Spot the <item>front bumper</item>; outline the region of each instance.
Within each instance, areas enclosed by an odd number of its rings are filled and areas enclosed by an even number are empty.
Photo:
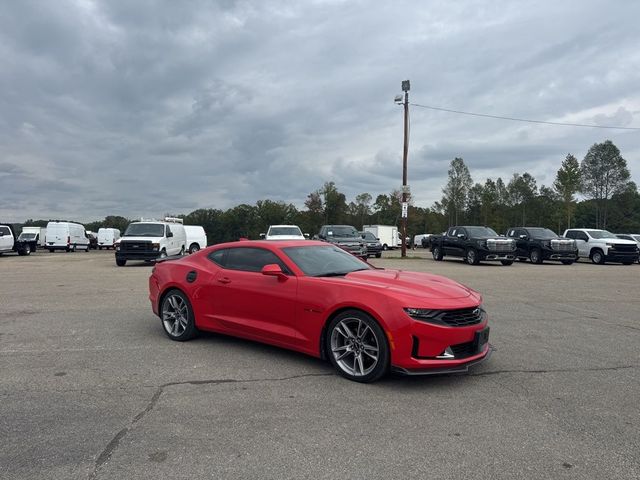
[[[605,261],[610,262],[618,262],[622,263],[629,262],[637,262],[639,256],[638,252],[617,252],[609,250],[609,251],[605,257]]]
[[[488,318],[486,313],[481,322],[472,325],[456,327],[425,322],[413,319],[401,329],[388,334],[390,339],[392,370],[409,375],[447,373],[466,371],[469,367],[487,359],[491,352],[488,333],[483,337],[480,333],[488,330]],[[483,343],[478,343],[481,338]]]
[[[122,251],[118,250],[114,253],[117,260],[144,260],[149,261],[156,260],[159,255],[159,251],[138,251],[140,252],[132,251]]]
[[[367,255],[370,256],[378,254],[382,252],[383,250],[381,245],[376,245],[378,246],[367,246],[366,251]]]
[[[448,374],[467,373],[470,368],[481,363],[482,363],[490,358],[494,350],[493,346],[491,344],[487,344],[486,350],[474,360],[470,360],[464,363],[454,366],[416,370],[393,366],[392,372],[404,375],[416,376]]]
[[[559,251],[548,249],[543,249],[543,260],[555,260],[559,261],[566,260],[577,261],[579,256],[577,250],[572,252],[570,251]]]
[[[516,251],[510,252],[501,252],[483,251],[479,251],[479,259],[482,261],[498,261],[505,260],[512,261],[516,259]]]

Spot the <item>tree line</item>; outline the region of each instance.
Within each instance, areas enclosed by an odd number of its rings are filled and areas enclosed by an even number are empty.
[[[635,183],[631,182],[626,161],[612,142],[608,140],[591,146],[581,163],[570,153],[561,161],[552,185],[538,187],[536,179],[529,173],[515,173],[508,180],[487,178],[484,183],[474,182],[467,166],[462,158],[455,158],[451,161],[446,184],[442,190],[442,198],[430,207],[418,207],[409,199],[408,236],[425,233],[438,233],[453,225],[472,224],[490,226],[501,234],[510,226],[540,226],[553,229],[561,234],[565,228],[574,227],[606,228],[619,232],[640,232],[640,196]],[[350,201],[331,180],[307,195],[303,210],[290,203],[266,199],[257,201],[254,205],[241,204],[225,210],[213,208],[198,209],[185,215],[170,214],[184,219],[185,224],[203,225],[210,244],[236,240],[242,237],[256,239],[272,224],[297,224],[304,232],[314,236],[323,224],[349,224],[359,229],[366,224],[400,225],[401,193],[398,189],[375,197],[364,191]],[[132,220],[121,216],[107,216],[102,220],[84,224],[88,230],[96,231],[102,227],[118,228],[123,232]],[[46,226],[47,220],[27,220],[23,225]],[[584,196],[583,200],[576,199],[578,194]]]

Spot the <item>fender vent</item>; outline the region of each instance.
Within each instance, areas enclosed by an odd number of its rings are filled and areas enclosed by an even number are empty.
[[[186,276],[186,280],[188,283],[192,283],[196,280],[197,276],[197,272],[195,271],[190,271]]]

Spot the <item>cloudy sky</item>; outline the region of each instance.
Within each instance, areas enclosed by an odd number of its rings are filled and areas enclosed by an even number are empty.
[[[302,205],[307,194],[331,179],[351,201],[359,192],[386,193],[401,185],[402,109],[392,102],[403,79],[411,79],[410,102],[466,111],[552,121],[640,127],[640,2],[581,1],[569,2],[431,1],[395,2],[323,1],[80,1],[5,1],[0,9],[0,221],[21,221],[27,218],[73,218],[88,221],[113,213],[130,217],[189,212],[197,208],[223,208],[267,198]],[[448,164],[455,156],[463,157],[476,181],[529,171],[540,184],[551,184],[562,159],[569,152],[582,159],[590,145],[611,138],[627,160],[634,180],[640,184],[640,131],[594,129],[528,124],[473,117],[411,107],[409,180],[416,205],[429,206],[440,197]]]

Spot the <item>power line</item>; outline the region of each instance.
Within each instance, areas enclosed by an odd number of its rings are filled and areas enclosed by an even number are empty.
[[[410,105],[417,107],[446,112],[467,115],[474,116],[521,122],[565,126],[593,128],[608,129],[615,129],[640,131],[640,127],[633,127],[613,126],[603,125],[583,124],[575,123],[557,122],[537,120],[519,118],[487,114],[470,112],[449,109],[413,103],[410,103]]]

